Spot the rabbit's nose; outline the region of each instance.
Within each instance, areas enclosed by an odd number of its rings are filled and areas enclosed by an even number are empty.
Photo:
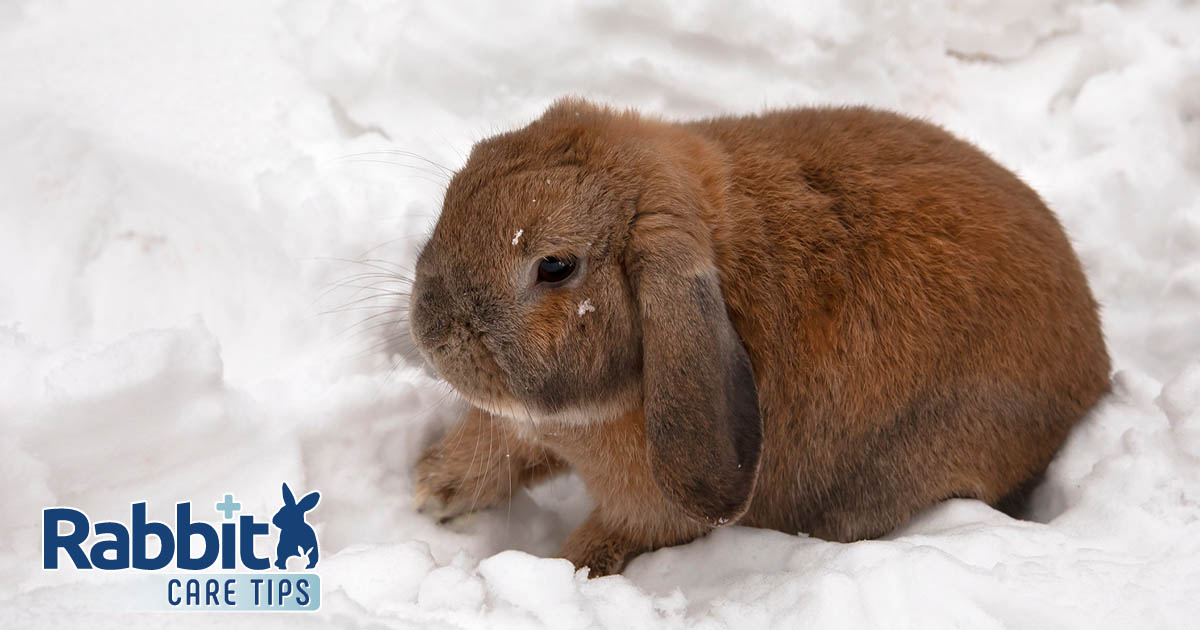
[[[440,276],[431,275],[419,278],[414,286],[410,304],[410,328],[419,350],[428,357],[448,352],[457,352],[462,346],[487,334],[503,320],[503,305],[487,288],[467,285],[459,283],[452,285]]]

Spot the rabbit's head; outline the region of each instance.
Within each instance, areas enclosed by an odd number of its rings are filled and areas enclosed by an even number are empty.
[[[643,406],[651,468],[662,491],[692,516],[718,524],[743,513],[752,492],[759,460],[761,425],[750,361],[726,311],[709,222],[722,198],[723,164],[702,142],[667,125],[569,99],[558,102],[529,127],[481,141],[448,186],[440,218],[418,259],[409,320],[417,347],[456,390],[474,404],[527,430],[545,423],[600,423]]]
[[[315,491],[306,495],[297,503],[292,492],[286,483],[282,484],[282,493],[284,504],[272,518],[272,523],[282,530],[287,530],[305,523],[304,513],[313,509],[319,501],[320,493]]]

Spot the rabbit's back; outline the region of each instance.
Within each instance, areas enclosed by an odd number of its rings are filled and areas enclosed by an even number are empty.
[[[753,362],[766,431],[762,471],[746,524],[810,531],[829,538],[850,539],[880,535],[921,507],[951,496],[976,497],[995,504],[1043,469],[1071,428],[1107,389],[1109,367],[1095,302],[1062,227],[1033,190],[978,150],[932,125],[867,108],[790,110],[754,117],[705,121],[688,127],[713,142],[725,157],[725,193],[710,218],[728,310]]]

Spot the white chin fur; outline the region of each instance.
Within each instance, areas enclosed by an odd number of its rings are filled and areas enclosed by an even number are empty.
[[[479,408],[497,417],[503,418],[519,438],[531,441],[537,441],[540,435],[557,426],[583,426],[603,423],[616,417],[625,411],[618,403],[587,408],[580,407],[568,409],[549,415],[538,413],[517,401],[493,402],[486,402],[467,397],[469,402]]]

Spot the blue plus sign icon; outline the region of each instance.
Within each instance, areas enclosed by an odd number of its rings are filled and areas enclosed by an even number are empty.
[[[223,513],[224,519],[233,519],[233,513],[241,509],[241,504],[233,501],[233,495],[228,493],[224,495],[223,500],[215,505],[216,510]]]

